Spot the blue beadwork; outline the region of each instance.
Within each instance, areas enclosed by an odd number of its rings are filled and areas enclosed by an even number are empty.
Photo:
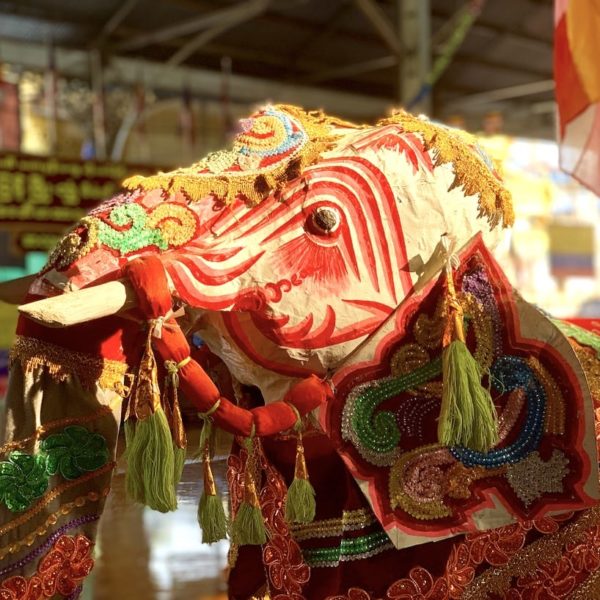
[[[450,450],[454,457],[468,467],[480,466],[491,469],[504,465],[518,462],[537,448],[541,440],[543,433],[546,404],[546,397],[543,387],[537,380],[532,370],[522,358],[515,356],[501,356],[492,366],[490,374],[495,384],[501,388],[503,392],[509,392],[520,388],[524,390],[526,399],[526,419],[518,438],[509,446],[485,453],[475,451],[460,447],[451,448]]]

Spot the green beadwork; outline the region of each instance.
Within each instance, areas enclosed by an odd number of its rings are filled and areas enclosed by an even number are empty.
[[[375,412],[380,405],[387,400],[407,390],[423,384],[429,381],[441,372],[441,360],[437,359],[403,376],[388,378],[372,382],[357,395],[354,404],[351,422],[360,444],[372,452],[381,453],[387,453],[393,451],[397,446],[400,440],[400,433],[393,413],[386,411]]]
[[[360,537],[352,538],[342,539],[339,546],[333,547],[303,549],[303,556],[306,562],[311,566],[332,566],[344,561],[357,560],[370,556],[393,546],[392,545],[388,536],[384,531],[377,531]]]
[[[25,510],[32,504],[34,500],[42,496],[48,487],[48,478],[45,467],[46,463],[44,456],[34,456],[18,451],[14,451],[8,455],[8,460],[0,463],[0,499],[11,512],[20,512]]]
[[[147,227],[147,214],[143,207],[133,202],[115,207],[111,212],[109,217],[111,222],[118,227],[122,227],[130,225],[128,229],[121,231],[113,227],[105,221],[98,221],[98,238],[101,243],[123,254],[127,254],[152,245],[156,246],[161,250],[168,249],[168,243],[164,238],[160,229]]]
[[[40,448],[45,456],[45,466],[47,475],[54,475],[58,473],[65,479],[70,480],[76,479],[85,473],[99,469],[109,461],[109,453],[105,438],[99,434],[92,433],[82,426],[68,426],[62,432],[51,435],[42,441]]]

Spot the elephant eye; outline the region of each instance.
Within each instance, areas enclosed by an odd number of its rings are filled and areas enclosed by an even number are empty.
[[[312,214],[311,218],[312,224],[317,233],[332,234],[339,228],[341,221],[341,217],[339,211],[332,207],[320,206]]]

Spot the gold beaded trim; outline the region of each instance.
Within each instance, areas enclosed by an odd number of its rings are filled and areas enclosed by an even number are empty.
[[[550,562],[559,559],[563,548],[566,543],[576,541],[582,538],[589,529],[600,524],[600,508],[596,507],[583,512],[575,523],[566,526],[550,536],[539,539],[521,550],[504,566],[489,569],[476,578],[467,588],[463,596],[463,600],[487,600],[490,593],[502,596],[507,592],[510,587],[512,579],[534,571],[541,561]]]
[[[110,490],[108,487],[99,492],[91,491],[84,495],[77,497],[74,501],[63,504],[57,511],[49,515],[44,524],[40,526],[26,537],[0,549],[0,561],[10,554],[16,554],[23,546],[32,546],[36,538],[45,535],[48,529],[57,523],[61,516],[66,516],[74,510],[82,507],[89,502],[97,502],[107,497]]]
[[[546,394],[547,408],[545,419],[545,431],[552,434],[563,435],[565,431],[565,404],[563,396],[555,380],[552,376],[536,357],[532,356],[527,359],[527,363],[535,375],[542,385]]]
[[[598,359],[597,353],[591,348],[581,345],[573,339],[571,337],[569,340],[576,354],[578,359],[581,364],[587,379],[591,394],[596,402],[600,402],[600,359]]]
[[[374,523],[376,520],[372,512],[367,509],[360,509],[353,511],[343,511],[342,517],[314,521],[306,524],[292,524],[290,530],[294,538],[298,541],[316,538],[339,537],[346,531],[353,531],[362,529]]]
[[[19,517],[10,521],[0,529],[0,537],[16,528],[24,524],[40,512],[49,504],[67,490],[98,477],[111,471],[115,468],[117,462],[110,462],[97,470],[86,474],[74,480],[65,482],[59,485],[48,493],[44,494],[38,503]]]
[[[41,436],[50,431],[70,425],[77,424],[84,424],[90,422],[107,415],[112,414],[112,409],[108,406],[102,406],[100,409],[86,416],[65,418],[51,421],[37,428],[34,434],[28,437],[22,439],[9,442],[0,447],[0,455],[20,447],[21,448],[37,441]]]
[[[494,353],[493,346],[493,323],[490,314],[485,311],[483,306],[476,297],[469,293],[461,293],[459,296],[459,302],[466,316],[471,320],[475,332],[476,344],[475,350],[473,354],[478,364],[483,372],[487,372],[492,365]]]
[[[133,176],[123,182],[124,187],[131,190],[140,189],[147,191],[161,189],[168,194],[183,192],[191,201],[198,201],[212,194],[229,205],[240,195],[252,204],[258,204],[272,193],[280,190],[290,181],[298,176],[304,168],[316,162],[324,151],[328,150],[342,136],[334,130],[338,126],[357,128],[357,126],[326,115],[321,111],[305,111],[299,107],[288,105],[275,105],[274,109],[289,116],[299,124],[307,135],[307,140],[296,152],[270,167],[259,169],[227,170],[231,165],[233,152],[223,151],[216,153],[189,167],[147,177],[143,176]],[[217,172],[205,173],[198,172],[207,169]]]
[[[123,390],[123,383],[128,367],[125,363],[105,359],[66,349],[48,342],[18,335],[10,351],[10,362],[19,361],[25,371],[29,372],[38,367],[45,367],[52,378],[58,382],[65,381],[70,375],[76,375],[84,388],[93,391],[97,383],[102,389],[109,389],[121,394]]]
[[[433,158],[435,166],[452,163],[455,178],[450,188],[451,189],[462,185],[465,195],[479,195],[479,216],[486,216],[492,228],[500,224],[506,227],[514,224],[514,213],[511,195],[478,154],[469,147],[469,142],[473,145],[475,138],[467,139],[468,134],[458,132],[436,124],[428,120],[414,116],[401,110],[391,116],[381,120],[376,124],[379,126],[397,124],[406,132],[419,134],[427,151],[433,150]]]
[[[588,600],[600,598],[600,570],[596,570],[566,598],[569,600]]]

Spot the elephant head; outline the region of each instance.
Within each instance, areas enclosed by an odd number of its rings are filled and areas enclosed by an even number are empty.
[[[492,246],[502,227],[512,223],[511,204],[493,165],[473,138],[401,112],[372,127],[358,127],[315,112],[308,113],[289,106],[267,107],[242,122],[232,149],[213,153],[191,167],[147,178],[137,177],[125,182],[130,191],[105,202],[83,219],[59,244],[31,291],[37,294],[56,293],[57,288],[72,291],[120,277],[123,264],[144,254],[157,254],[167,270],[173,296],[192,310],[199,333],[240,382],[259,385],[267,401],[278,398],[292,380],[310,373],[322,374],[336,366],[363,338],[376,329],[407,295],[418,278],[418,268],[432,256],[442,234],[451,233],[459,247],[479,231]]]

